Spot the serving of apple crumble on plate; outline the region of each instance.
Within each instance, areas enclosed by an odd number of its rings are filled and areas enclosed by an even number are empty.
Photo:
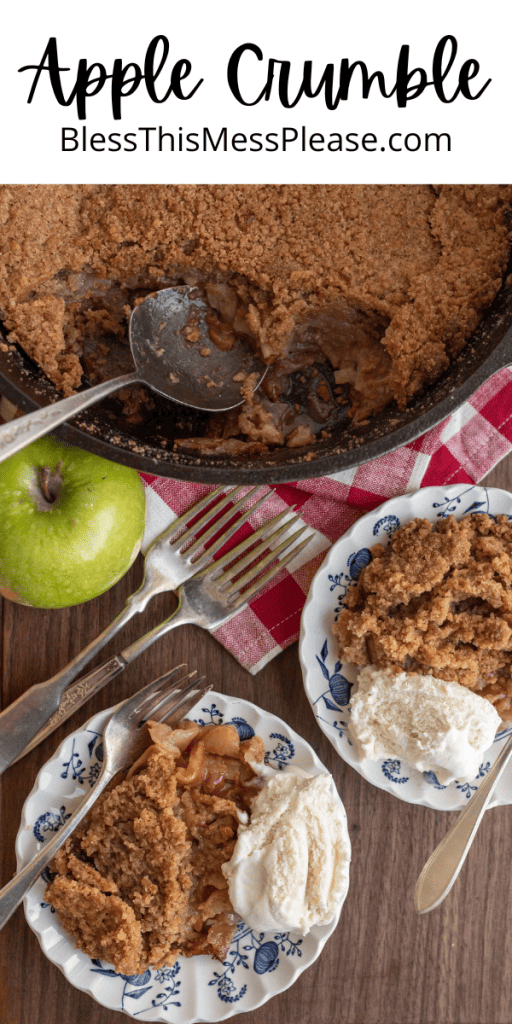
[[[512,722],[512,634],[510,625],[512,534],[512,495],[505,490],[464,483],[426,487],[397,496],[359,518],[331,548],[312,582],[302,616],[299,649],[305,690],[317,723],[341,757],[367,780],[402,800],[441,810],[461,810],[502,750]],[[452,731],[443,724],[443,685],[465,692],[480,706],[479,723],[494,717],[496,737],[479,762],[478,778],[468,786],[458,780],[445,785],[433,770],[416,770],[397,749],[375,760],[360,756],[350,736],[351,707],[361,676],[371,722],[377,722],[375,708],[388,678],[393,693],[404,687],[403,707],[415,705],[412,694],[416,681],[426,697],[441,694],[432,752],[447,751],[462,724],[471,746],[481,749],[477,734],[481,726],[469,726],[462,712]],[[512,803],[512,770],[506,769],[492,798],[496,805]],[[424,724],[410,734],[425,751],[431,742]],[[393,729],[400,730],[404,721],[397,716],[392,718]],[[459,707],[472,707],[463,694]],[[369,729],[363,740],[371,744],[373,734]]]
[[[394,532],[387,547],[377,543],[371,550],[371,561],[362,570],[355,586],[348,590],[346,601],[333,628],[344,661],[357,666],[371,665],[395,673],[406,671],[432,674],[441,679],[458,682],[491,701],[503,720],[512,720],[512,523],[508,515],[491,516],[479,513],[459,519],[450,514],[433,525],[428,519],[414,518]]]
[[[25,916],[47,959],[61,970],[71,985],[88,994],[111,1011],[117,1010],[139,1021],[145,1020],[193,1024],[198,1020],[220,1021],[236,1012],[253,1011],[275,995],[284,991],[315,961],[338,924],[341,902],[330,924],[316,925],[303,937],[281,934],[278,943],[274,931],[263,934],[240,920],[232,942],[222,962],[205,949],[205,955],[179,955],[172,967],[148,967],[142,974],[116,973],[106,957],[91,957],[75,948],[76,939],[65,927],[44,895],[51,877],[45,872],[25,897]],[[61,822],[80,805],[85,789],[94,782],[101,763],[103,731],[114,709],[101,711],[65,739],[41,771],[24,806],[16,846],[19,869],[24,866],[59,827]],[[237,729],[241,747],[258,735],[264,741],[266,772],[281,777],[288,767],[314,774],[325,773],[325,768],[307,742],[278,717],[242,699],[211,691],[190,714],[201,724],[220,723]],[[85,884],[93,887],[99,879],[85,880],[88,857],[82,850],[76,859],[82,859]],[[195,932],[192,941],[203,942],[212,917],[201,931]],[[136,783],[147,768],[142,765],[130,781]],[[135,816],[131,811],[124,835],[128,839],[129,827]],[[116,865],[108,864],[112,884]],[[169,956],[175,954],[169,943]],[[159,790],[161,779],[154,781]],[[208,899],[213,888],[204,894]],[[235,820],[229,817],[229,828]]]
[[[263,741],[255,736],[241,743],[234,724],[202,726],[187,721],[174,729],[160,723],[148,723],[152,743],[126,777],[99,797],[85,823],[79,826],[49,866],[53,876],[45,895],[79,948],[92,958],[108,959],[118,971],[139,975],[149,967],[172,967],[178,956],[211,955],[223,960],[235,932],[238,919],[230,902],[222,865],[232,857],[240,816],[246,819],[250,803],[262,785],[249,763],[263,760]]]

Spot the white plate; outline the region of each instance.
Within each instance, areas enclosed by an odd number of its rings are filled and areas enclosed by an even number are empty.
[[[387,544],[390,537],[400,525],[416,517],[426,518],[434,522],[450,514],[459,518],[469,513],[505,514],[512,520],[512,495],[503,490],[462,484],[446,487],[429,487],[390,500],[361,518],[334,544],[312,582],[302,616],[299,649],[305,689],[318,723],[341,757],[368,781],[405,801],[444,810],[462,809],[490,768],[512,727],[503,728],[498,732],[492,747],[485,753],[477,777],[470,783],[453,782],[447,786],[440,786],[434,772],[421,773],[397,759],[371,761],[358,758],[347,736],[348,704],[351,686],[357,674],[353,667],[343,663],[332,628],[348,589],[355,584],[362,569],[370,559],[370,548],[377,543]],[[512,803],[512,767],[508,766],[499,783],[490,806]]]
[[[148,971],[139,976],[117,975],[107,962],[93,961],[75,949],[53,910],[44,902],[45,880],[39,879],[25,898],[25,912],[28,923],[38,937],[42,950],[76,988],[87,992],[105,1007],[123,1012],[136,1020],[180,1024],[219,1021],[243,1011],[253,1010],[294,983],[301,973],[316,960],[338,921],[342,905],[330,925],[314,927],[304,939],[289,933],[257,933],[240,924],[224,963],[208,957],[180,958],[172,968]],[[69,816],[97,777],[102,759],[102,732],[114,709],[110,708],[94,717],[80,729],[67,738],[50,761],[41,769],[33,789],[25,803],[16,844],[18,869],[22,868]],[[246,701],[227,697],[211,690],[189,715],[202,724],[233,722],[244,740],[255,733],[262,736],[266,749],[265,761],[280,771],[291,763],[314,773],[326,770],[310,746],[281,720]]]

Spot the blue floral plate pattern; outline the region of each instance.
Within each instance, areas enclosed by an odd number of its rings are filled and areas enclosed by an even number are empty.
[[[53,910],[44,900],[45,881],[42,877],[25,897],[25,915],[47,958],[59,967],[72,985],[88,993],[105,1007],[122,1012],[136,1020],[177,1024],[220,1021],[237,1013],[254,1009],[293,984],[300,974],[316,960],[338,921],[341,905],[335,918],[329,925],[316,927],[304,938],[287,932],[278,934],[255,932],[241,922],[224,962],[205,957],[178,960],[172,968],[148,971],[134,976],[116,974],[109,963],[89,958],[75,949]],[[94,717],[79,730],[68,737],[40,772],[23,808],[21,824],[16,843],[18,869],[24,866],[47,839],[59,829],[97,777],[103,757],[102,733],[114,709],[110,708]],[[189,715],[201,724],[234,723],[243,740],[257,733],[265,742],[266,762],[280,772],[290,763],[316,774],[325,769],[310,746],[281,720],[248,702],[210,691]]]
[[[405,801],[443,810],[462,809],[487,773],[512,729],[504,726],[497,734],[492,747],[484,754],[477,777],[470,782],[453,782],[447,786],[440,785],[434,772],[421,773],[397,759],[374,761],[359,759],[347,735],[348,710],[351,688],[357,676],[356,670],[343,661],[332,627],[350,587],[355,585],[364,566],[371,560],[371,547],[377,543],[385,544],[400,525],[417,517],[427,518],[433,522],[452,514],[458,518],[470,514],[506,515],[512,520],[512,494],[499,489],[462,484],[445,487],[429,487],[394,498],[359,519],[333,546],[313,579],[302,616],[299,649],[305,690],[318,724],[343,759],[368,781]],[[490,806],[512,803],[512,767],[508,767],[497,788]]]

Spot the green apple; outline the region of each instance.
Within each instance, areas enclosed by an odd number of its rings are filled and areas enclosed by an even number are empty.
[[[144,529],[145,505],[144,488],[136,471],[46,436],[0,464],[0,594],[14,601],[39,608],[56,608],[72,606],[92,599],[110,588],[125,574],[139,552]]]

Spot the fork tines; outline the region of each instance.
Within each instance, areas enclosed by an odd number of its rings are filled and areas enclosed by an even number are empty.
[[[228,603],[232,611],[236,610],[269,582],[291,561],[298,555],[311,540],[315,534],[311,533],[300,543],[296,543],[308,528],[296,514],[288,518],[291,509],[286,509],[264,524],[249,537],[215,562],[210,571],[211,577],[221,595]],[[301,524],[291,535],[287,535],[290,528],[297,524]],[[284,534],[284,538],[275,546],[269,547],[277,542]]]
[[[165,684],[177,669],[173,669],[154,683],[158,688],[153,690],[139,706],[138,713],[143,713],[142,724],[150,719],[164,721],[166,707],[172,702],[172,714],[183,716],[183,706],[192,707],[200,695],[208,691],[213,686],[203,687],[205,676],[197,678],[197,670],[186,673],[170,691]],[[186,664],[178,667],[187,669]]]
[[[149,718],[163,723],[171,716],[171,723],[181,721],[200,698],[212,689],[213,684],[203,686],[206,676],[201,676],[190,683],[184,690],[180,699],[176,700],[175,694],[167,694],[158,701],[144,717],[146,722]],[[197,672],[189,673],[195,676]]]
[[[243,506],[248,504],[260,489],[258,486],[250,489],[245,495],[241,495],[243,487],[237,487],[227,493],[223,487],[219,487],[202,498],[173,523],[164,536],[167,543],[171,546],[192,564],[197,572],[202,570],[215,553],[223,547],[248,519],[267,499],[273,492],[268,490],[253,504],[249,504],[245,511],[241,512]],[[203,512],[199,519],[196,518],[199,512]]]
[[[238,514],[242,507],[254,497],[260,488],[255,486],[247,494],[243,495],[233,504],[233,499],[239,495],[242,490],[240,486],[227,494],[224,501],[220,501],[216,508],[209,510],[192,528],[196,539],[186,546],[185,551],[188,556],[195,553],[200,547],[206,548],[203,556],[204,560],[208,559],[228,541],[247,520],[267,499],[273,491],[266,491],[255,503],[251,505],[240,515]],[[208,520],[211,524],[208,529],[202,530],[198,536],[198,529]],[[227,530],[223,530],[224,526],[229,523],[231,519],[235,520]],[[218,514],[225,508],[227,509],[221,518],[217,518]],[[185,537],[181,536],[180,541],[182,545]],[[211,522],[212,514],[216,517]],[[193,564],[197,565],[199,558]]]
[[[193,689],[198,687],[198,681],[194,678],[197,674],[196,670],[187,673],[187,665],[183,663],[174,667],[146,687],[132,698],[134,705],[129,714],[129,719],[134,719],[143,712],[145,720],[150,717],[152,712],[164,701],[173,700],[177,703]],[[180,670],[185,670],[185,674],[178,678],[171,690],[167,685],[174,675],[180,672]],[[138,695],[139,701],[134,700]]]

